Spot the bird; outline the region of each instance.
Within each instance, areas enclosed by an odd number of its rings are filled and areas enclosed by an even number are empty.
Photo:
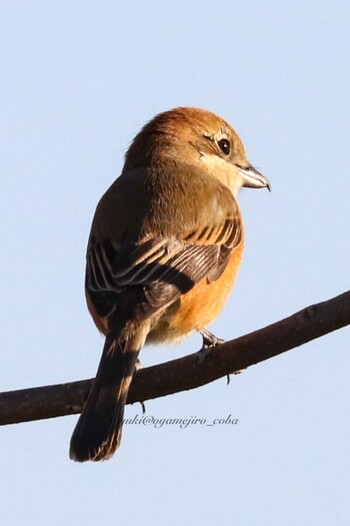
[[[106,336],[102,355],[95,378],[73,433],[70,444],[70,458],[78,462],[107,460],[113,456],[121,441],[125,404],[141,348],[147,343],[178,343],[194,330],[201,333],[205,345],[215,345],[219,340],[206,328],[222,310],[238,273],[244,246],[244,233],[241,213],[236,198],[241,187],[270,189],[270,181],[248,162],[242,141],[232,127],[215,113],[197,107],[180,107],[157,114],[135,137],[126,153],[124,166],[120,175],[101,198],[96,209],[87,246],[85,284],[87,306],[96,326]]]

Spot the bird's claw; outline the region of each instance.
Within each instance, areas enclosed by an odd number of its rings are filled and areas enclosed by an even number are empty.
[[[142,364],[139,358],[138,357],[135,366],[135,371],[138,371],[143,368]],[[142,410],[142,414],[145,414],[146,412],[146,407],[144,402],[142,401],[138,402],[141,404]]]
[[[224,340],[217,337],[206,329],[198,330],[202,336],[203,340],[202,346],[200,350],[198,351],[197,355],[197,359],[198,363],[202,363],[206,357],[210,355],[213,348],[217,345],[224,343]]]
[[[226,341],[220,338],[219,338],[212,333],[206,329],[205,328],[200,330],[199,331],[202,336],[203,340],[203,341],[202,349],[211,348],[209,347],[214,347],[221,344],[225,342]]]
[[[139,358],[137,358],[135,366],[135,370],[137,371],[143,368],[142,364]]]
[[[203,343],[202,347],[198,353],[198,359],[201,363],[204,360],[206,356],[210,355],[212,348],[218,345],[225,343],[225,340],[217,337],[212,333],[206,329],[201,329],[199,331],[203,339]],[[245,369],[240,369],[242,370],[235,371],[231,374],[241,374]],[[230,374],[226,374],[227,382],[228,386],[230,382]]]

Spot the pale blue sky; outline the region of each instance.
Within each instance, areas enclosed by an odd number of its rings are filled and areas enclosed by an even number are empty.
[[[246,228],[246,252],[238,281],[224,312],[211,328],[219,336],[230,339],[276,321],[308,305],[334,296],[349,288],[350,94],[350,4],[346,1],[256,1],[218,3],[202,1],[3,1],[0,7],[1,109],[1,276],[1,391],[92,377],[95,372],[103,343],[86,310],[83,289],[85,248],[93,213],[99,197],[119,174],[127,146],[140,127],[156,113],[179,105],[196,105],[219,113],[234,126],[244,141],[250,161],[271,180],[274,192],[244,190],[239,197]],[[107,463],[79,465],[68,460],[68,447],[76,416],[0,428],[1,525],[174,525],[323,525],[347,523],[349,512],[349,329],[345,329],[245,371],[227,386],[224,379],[199,389],[147,403],[147,414],[159,418],[212,418],[231,415],[239,420],[238,426],[192,426],[186,429],[125,426],[123,445],[115,458]],[[198,350],[201,339],[194,334],[181,347],[146,347],[141,357],[145,366]],[[138,405],[127,408],[128,417],[141,413]]]

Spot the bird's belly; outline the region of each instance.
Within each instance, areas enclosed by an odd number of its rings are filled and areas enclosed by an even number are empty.
[[[222,275],[215,281],[211,283],[204,279],[167,309],[157,322],[150,332],[147,338],[147,343],[176,342],[180,341],[186,337],[191,331],[201,329],[205,327],[215,319],[221,311],[228,297],[238,272],[242,258],[243,246],[243,242],[233,253],[227,266]]]

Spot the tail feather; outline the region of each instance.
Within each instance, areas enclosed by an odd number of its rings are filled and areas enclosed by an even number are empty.
[[[120,445],[125,403],[139,352],[144,343],[148,331],[144,324],[129,334],[122,330],[117,334],[107,335],[99,367],[92,387],[71,439],[70,450],[70,457],[74,460],[81,462],[89,460],[97,461],[109,459]]]

